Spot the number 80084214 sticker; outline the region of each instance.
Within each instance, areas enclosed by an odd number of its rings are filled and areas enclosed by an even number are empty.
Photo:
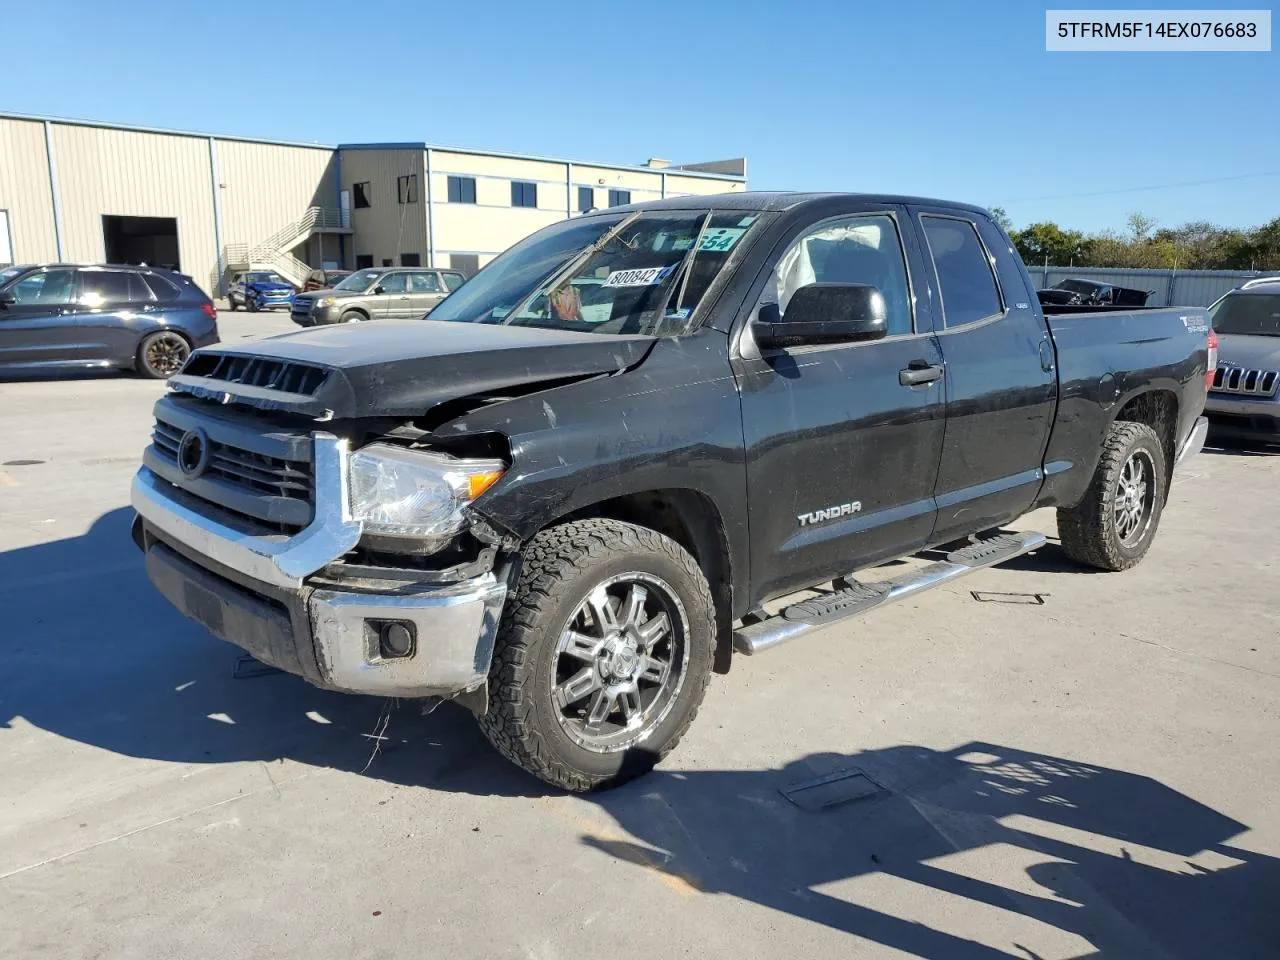
[[[615,271],[609,274],[602,286],[608,288],[646,286],[659,284],[669,275],[676,265],[672,264],[664,267],[654,267],[638,268]]]

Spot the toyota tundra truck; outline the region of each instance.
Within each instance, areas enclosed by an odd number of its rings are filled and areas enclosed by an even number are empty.
[[[182,612],[262,661],[330,690],[385,697],[459,701],[501,754],[549,784],[575,792],[607,787],[644,772],[674,748],[695,718],[712,674],[728,672],[731,661],[827,629],[882,605],[1044,546],[1045,536],[1008,527],[1035,508],[1056,507],[1062,551],[1082,565],[1119,572],[1141,561],[1153,542],[1177,464],[1201,450],[1215,342],[1202,308],[1055,313],[1043,305],[1007,234],[979,207],[908,197],[852,194],[742,193],[616,207],[553,224],[517,243],[420,319],[325,327],[195,351],[155,407],[154,436],[132,485],[133,533],[154,586]]]

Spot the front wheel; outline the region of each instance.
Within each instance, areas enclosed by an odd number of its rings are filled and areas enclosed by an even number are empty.
[[[246,297],[245,302],[246,310],[251,313],[259,311],[259,306],[256,297]]]
[[[1154,538],[1162,512],[1167,480],[1167,466],[1165,452],[1157,434],[1148,425],[1132,422],[1115,422],[1110,426],[1094,476],[1084,497],[1074,508],[1058,510],[1058,527],[1062,546],[1067,555],[1077,562],[1103,570],[1120,571],[1136,565],[1146,554]]]
[[[345,323],[356,323],[365,321],[369,318],[358,310],[350,310],[342,314],[340,318],[340,322]]]
[[[716,634],[714,607],[707,581],[694,559],[678,544],[653,530],[612,520],[582,520],[541,531],[528,544],[519,581],[507,604],[497,637],[489,683],[489,709],[480,722],[486,737],[505,757],[551,785],[576,792],[616,785],[646,772],[675,747],[696,716],[711,675]]]

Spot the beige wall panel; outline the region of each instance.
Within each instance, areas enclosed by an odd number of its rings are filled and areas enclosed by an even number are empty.
[[[7,210],[15,262],[44,262],[57,260],[56,235],[45,145],[44,125],[40,122],[0,119],[0,210]]]
[[[632,198],[636,202],[658,198],[661,194],[661,176],[660,172],[610,170],[585,164],[575,164],[573,168],[573,179],[575,184],[591,185],[603,190],[612,189],[628,189],[634,191],[647,191],[647,196]]]
[[[338,209],[337,164],[333,150],[222,140],[216,140],[218,176],[223,187],[220,191],[223,243],[257,245],[286,226],[300,220],[310,206]]]
[[[517,241],[543,227],[564,219],[563,212],[516,208],[500,208],[475,205],[446,203],[435,206],[436,252],[443,255],[451,251],[497,254]]]
[[[54,124],[53,131],[67,258],[77,261],[100,261],[105,257],[102,215],[112,215],[177,218],[180,267],[208,291],[216,271],[217,258],[207,139],[202,138]]]
[[[544,161],[524,160],[450,152],[432,149],[432,169],[437,173],[461,175],[484,176],[519,180],[564,182],[566,172],[564,163]]]
[[[742,192],[745,188],[745,184],[736,181],[702,178],[683,175],[668,174],[667,181],[667,188],[668,196],[683,195],[703,195],[732,192]]]
[[[343,150],[341,164],[343,189],[352,190],[352,224],[355,234],[353,264],[355,255],[371,255],[375,266],[380,266],[385,258],[398,265],[401,253],[417,253],[423,266],[428,263],[425,192],[424,152],[416,149],[400,150]],[[397,189],[398,177],[412,175],[418,178],[418,200],[413,203],[399,204]],[[367,182],[371,207],[356,210],[352,185],[358,182]]]

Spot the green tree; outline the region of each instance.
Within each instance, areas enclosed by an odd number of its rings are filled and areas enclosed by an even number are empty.
[[[1012,221],[1003,207],[997,206],[989,208],[993,221],[1012,236],[1014,233]]]
[[[1074,262],[1079,262],[1084,243],[1084,236],[1081,232],[1064,230],[1053,222],[1043,222],[1030,225],[1012,236],[1018,251],[1027,263],[1037,265],[1047,262],[1051,265],[1068,265]]]

